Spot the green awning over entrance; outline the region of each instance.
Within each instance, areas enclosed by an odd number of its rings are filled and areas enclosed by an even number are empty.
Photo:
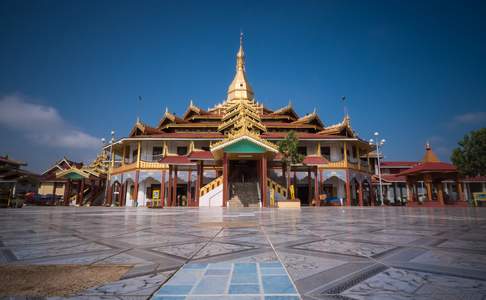
[[[84,179],[84,177],[79,174],[74,172],[70,172],[70,173],[63,175],[62,177],[66,178],[64,179],[79,180]]]
[[[224,148],[224,152],[229,153],[265,153],[266,149],[265,148],[250,141],[246,139],[243,139],[239,141],[228,146]]]

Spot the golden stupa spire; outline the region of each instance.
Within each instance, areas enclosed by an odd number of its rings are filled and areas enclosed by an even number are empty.
[[[240,36],[240,45],[239,49],[237,53],[237,58],[236,71],[244,71],[245,65],[245,57],[243,47],[243,34],[241,31]]]
[[[432,148],[429,142],[430,141],[427,141],[425,147],[426,151],[424,156],[423,157],[422,162],[425,163],[436,162],[440,162],[440,161],[436,155],[432,150]]]
[[[232,82],[228,88],[228,95],[226,101],[237,100],[254,100],[253,91],[246,77],[245,66],[245,56],[243,46],[243,33],[240,33],[240,46],[236,56],[236,73],[234,78]]]

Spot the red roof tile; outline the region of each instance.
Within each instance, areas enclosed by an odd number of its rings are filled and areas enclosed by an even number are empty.
[[[406,161],[384,161],[380,163],[381,166],[392,167],[409,167],[417,165],[418,162]]]
[[[178,156],[167,156],[161,159],[160,162],[164,164],[179,165],[193,165],[194,163],[189,160],[187,156],[182,156],[176,155]]]
[[[317,165],[326,164],[330,162],[322,156],[306,156],[303,161],[304,164],[309,165]]]
[[[320,165],[329,163],[329,161],[323,157],[321,156],[313,155],[309,155],[311,156],[306,156],[303,161],[303,164],[308,165]],[[274,157],[273,160],[276,161],[281,161],[282,159],[282,155],[281,153],[277,153]]]
[[[382,174],[381,177],[382,181],[387,182],[401,182],[405,183],[406,181],[406,176],[391,174]],[[379,182],[378,176],[374,175],[374,179],[376,179],[376,182]]]
[[[457,172],[457,168],[453,165],[448,163],[438,162],[428,162],[424,163],[420,163],[413,167],[409,169],[403,171],[398,175],[409,175],[422,173],[437,172]]]
[[[138,138],[187,138],[224,138],[224,135],[220,133],[216,132],[212,133],[208,133],[200,132],[202,133],[194,132],[180,132],[168,133],[164,132],[164,133],[157,134],[137,137]]]
[[[193,151],[189,154],[188,158],[191,160],[214,160],[214,158],[213,154],[209,151]]]
[[[324,139],[322,140],[329,139],[338,139],[342,138],[345,139],[348,137],[342,136],[326,135],[322,134],[308,133],[296,133],[297,138],[302,139]],[[268,133],[261,134],[261,138],[268,139],[282,139],[286,137],[288,133],[284,132],[266,132]]]

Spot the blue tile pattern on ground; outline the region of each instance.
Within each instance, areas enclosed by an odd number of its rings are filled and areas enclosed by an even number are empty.
[[[296,293],[296,292],[292,283],[288,277],[289,276],[276,275],[272,275],[270,276],[263,276],[262,279],[263,284],[264,292],[270,294],[289,294]]]
[[[175,299],[190,299],[199,300],[223,298],[224,299],[250,299],[289,300],[300,299],[292,282],[284,268],[280,262],[277,261],[273,262],[251,263],[211,263],[207,264],[197,263],[190,263],[181,268],[170,280],[155,293],[152,299],[162,300]]]
[[[260,292],[260,290],[259,285],[255,284],[233,284],[235,285],[231,285],[229,289],[229,294],[259,294]]]
[[[188,285],[164,285],[157,293],[157,294],[164,295],[187,295],[190,291],[192,288],[192,286]]]

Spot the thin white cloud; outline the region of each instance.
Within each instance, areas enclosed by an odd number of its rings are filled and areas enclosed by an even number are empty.
[[[101,144],[99,139],[74,127],[61,117],[57,110],[53,107],[41,105],[33,103],[23,96],[18,94],[0,97],[0,125],[7,127],[20,132],[26,137],[37,144],[53,147],[59,147],[73,149],[91,149],[100,148]]]
[[[471,113],[467,113],[455,116],[452,121],[456,124],[482,124],[486,123],[486,112],[469,112]]]

